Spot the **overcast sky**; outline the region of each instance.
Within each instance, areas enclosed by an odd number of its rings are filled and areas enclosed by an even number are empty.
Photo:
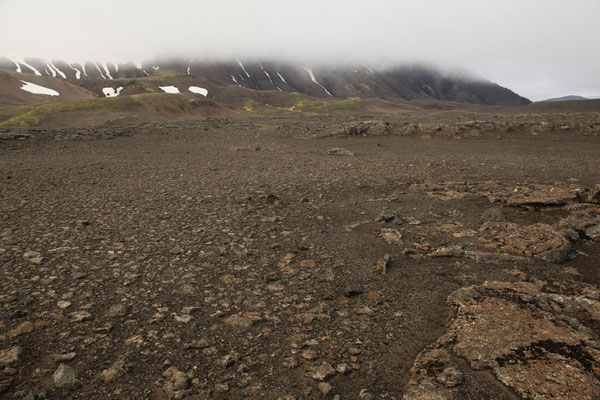
[[[318,0],[106,0],[100,1],[78,0],[0,0],[0,55],[37,57],[75,61],[91,59],[110,62],[138,61],[168,54],[183,54],[192,57],[255,57],[294,59],[304,62],[365,62],[376,65],[422,62],[453,70],[465,70],[503,85],[532,100],[571,94],[600,98],[600,0]]]

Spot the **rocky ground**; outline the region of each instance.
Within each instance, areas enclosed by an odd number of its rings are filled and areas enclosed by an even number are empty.
[[[600,120],[597,114],[473,115],[442,112],[389,118],[297,117],[218,119],[197,122],[66,129],[4,129],[0,134],[0,397],[11,399],[73,398],[84,399],[224,399],[247,398],[276,399],[517,399],[591,399],[600,397],[600,299],[598,267],[600,227]]]

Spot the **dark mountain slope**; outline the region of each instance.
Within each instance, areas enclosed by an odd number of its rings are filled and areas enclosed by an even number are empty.
[[[491,82],[451,76],[434,69],[415,66],[404,66],[379,70],[364,64],[339,67],[322,67],[287,63],[235,60],[228,62],[215,62],[183,59],[151,60],[143,62],[139,68],[133,63],[117,64],[96,62],[70,63],[58,60],[50,61],[32,58],[17,60],[0,57],[0,69],[67,79],[74,84],[86,87],[114,86],[110,81],[117,79],[153,78],[157,75],[163,85],[171,80],[175,83],[183,75],[198,78],[212,88],[235,86],[262,91],[296,92],[319,98],[378,98],[391,101],[410,101],[417,100],[452,101],[466,103],[509,106],[530,104],[530,101],[505,88]],[[90,84],[91,80],[98,82]],[[95,90],[101,96],[101,91]]]

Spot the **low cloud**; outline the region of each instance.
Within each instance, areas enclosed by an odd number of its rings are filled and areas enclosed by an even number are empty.
[[[533,99],[573,93],[600,97],[600,54],[596,51],[600,28],[596,20],[600,12],[600,3],[596,0],[530,0],[526,2],[514,0],[492,1],[459,0],[451,2],[442,0],[404,1],[307,0],[300,2],[269,0],[240,1],[140,0],[91,2],[76,0],[31,3],[20,0],[0,0],[0,55],[62,58],[72,61],[91,59],[103,61],[138,61],[159,56],[179,56],[219,59],[234,57],[276,59],[312,63],[340,63],[365,62],[375,65],[421,62],[452,70],[468,71],[499,83]]]

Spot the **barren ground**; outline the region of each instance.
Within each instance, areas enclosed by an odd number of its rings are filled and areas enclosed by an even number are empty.
[[[344,121],[342,117],[212,119],[203,122],[131,126],[125,136],[109,138],[68,136],[56,131],[30,132],[31,138],[0,140],[0,351],[18,347],[18,356],[0,368],[0,396],[9,399],[34,398],[123,399],[187,398],[191,399],[282,398],[403,398],[417,354],[444,334],[454,310],[445,301],[457,289],[490,281],[515,281],[515,269],[530,280],[598,286],[598,243],[583,236],[569,239],[569,251],[559,257],[540,257],[479,240],[487,234],[481,225],[497,217],[522,227],[538,223],[554,226],[571,214],[564,204],[512,204],[506,198],[527,190],[549,193],[595,187],[600,181],[600,136],[576,130],[490,132],[475,137],[434,135],[331,135]],[[463,361],[465,377],[452,393],[457,399],[519,399],[518,392],[504,385],[488,370],[472,372]],[[491,260],[454,254],[436,258],[435,251],[453,246],[474,251],[515,256]],[[74,370],[77,382],[58,387],[53,376],[61,363]],[[596,336],[600,325],[588,324]]]

